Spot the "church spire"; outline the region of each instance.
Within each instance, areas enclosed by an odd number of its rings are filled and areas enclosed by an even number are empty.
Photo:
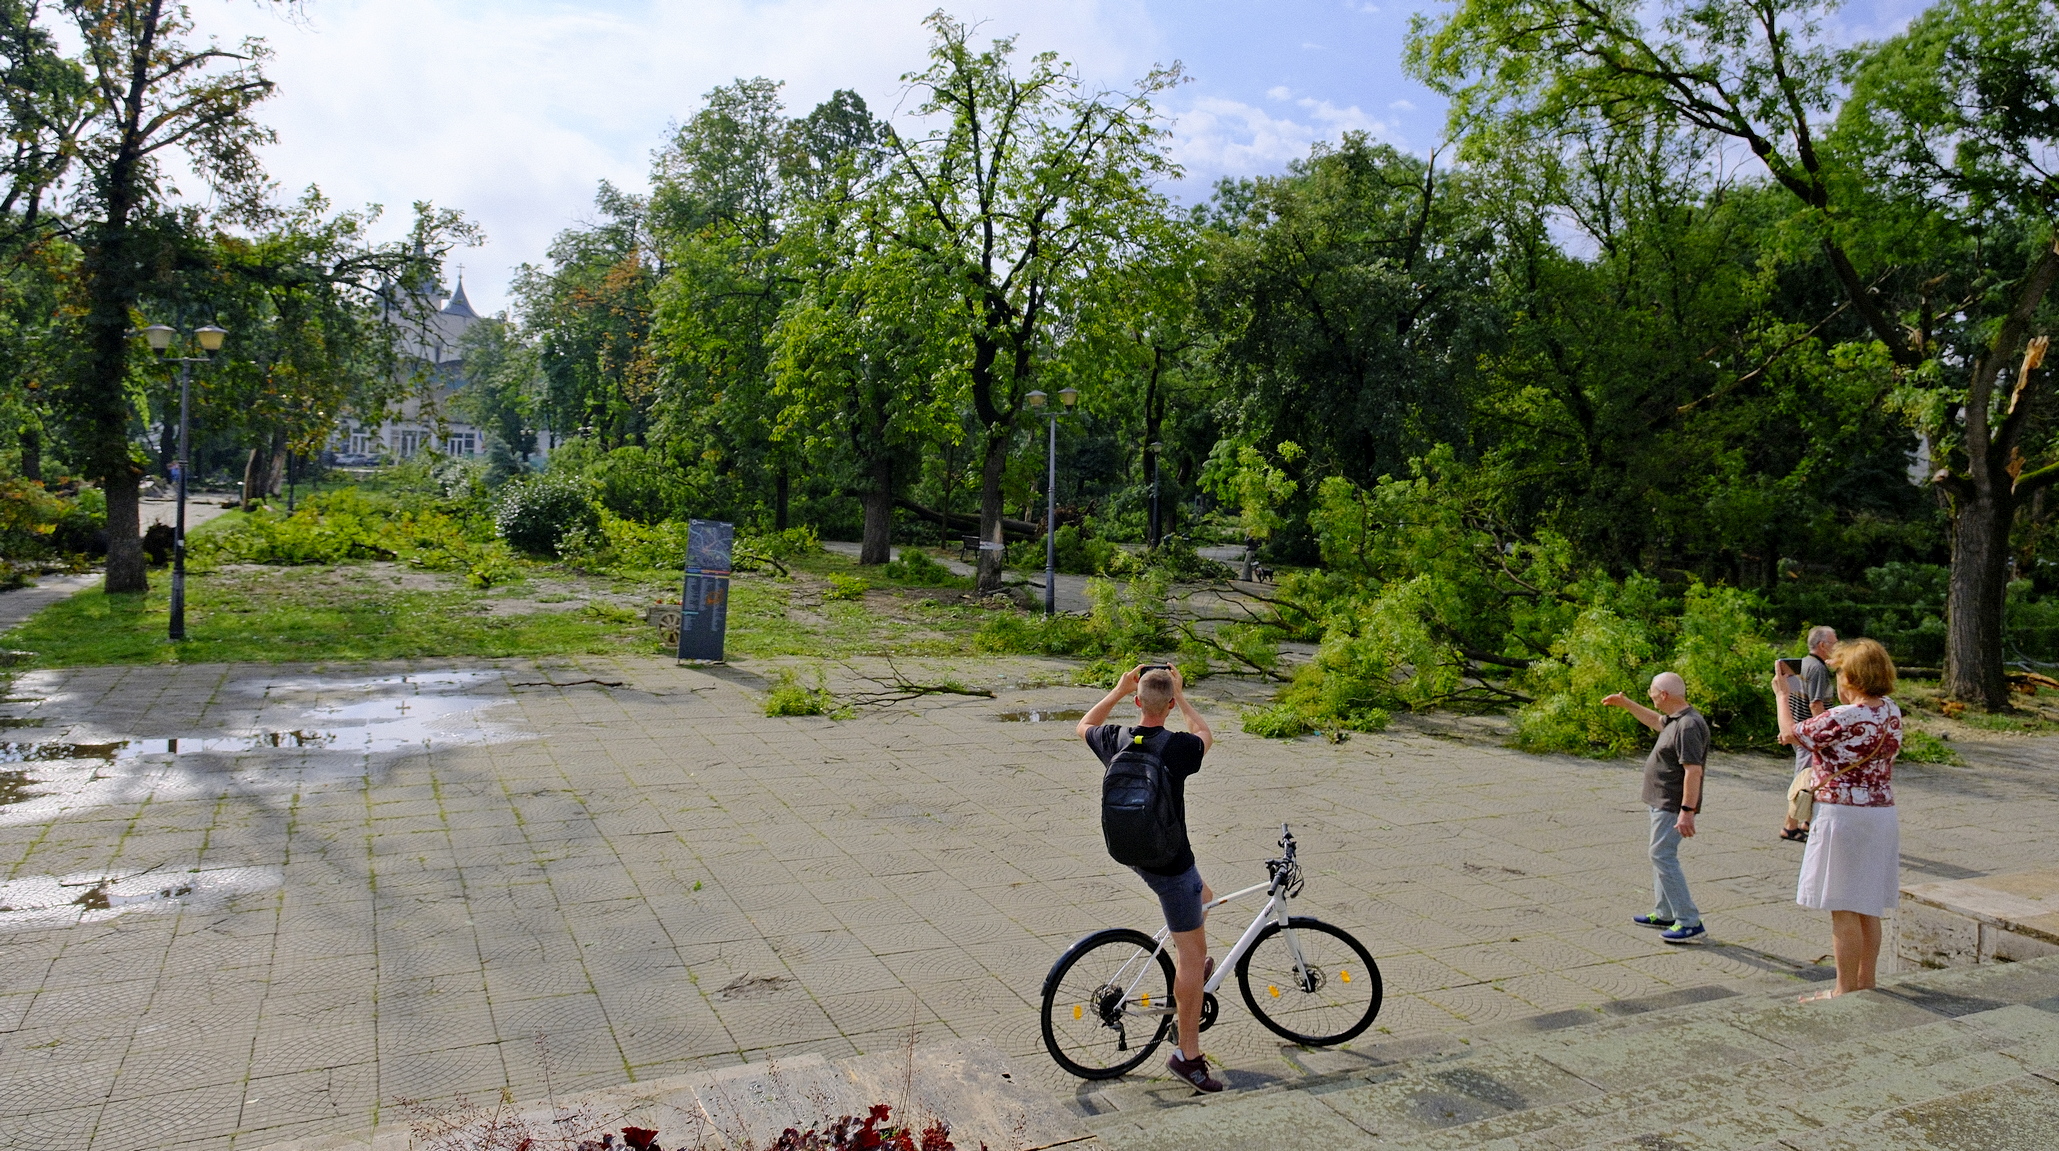
[[[470,304],[465,292],[461,270],[453,296],[441,311],[445,314],[477,319],[477,314]]]

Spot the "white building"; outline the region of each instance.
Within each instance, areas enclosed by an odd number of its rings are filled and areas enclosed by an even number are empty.
[[[409,375],[419,372],[426,378],[426,386],[412,386],[406,398],[389,410],[382,425],[347,418],[339,427],[331,445],[334,452],[403,460],[429,449],[453,456],[474,456],[486,451],[485,432],[455,415],[449,401],[466,382],[461,347],[462,336],[481,319],[468,302],[461,276],[454,291],[445,302],[439,287],[417,292],[408,307],[394,306],[389,312],[389,322],[400,330],[401,349]]]

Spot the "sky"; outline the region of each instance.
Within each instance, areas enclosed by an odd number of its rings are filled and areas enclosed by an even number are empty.
[[[258,113],[280,135],[266,162],[284,194],[317,184],[338,207],[384,204],[389,235],[400,234],[417,199],[462,210],[486,231],[486,243],[452,256],[475,308],[487,313],[507,306],[506,285],[518,264],[542,261],[553,235],[588,219],[598,182],[645,191],[651,154],[713,87],[754,74],[781,81],[790,113],[802,114],[838,88],[854,88],[878,114],[894,114],[903,102],[902,74],[922,68],[929,39],[920,21],[943,0],[310,0],[296,12],[261,0],[200,0],[191,7],[202,33],[229,42],[260,35],[275,53],[266,70],[280,87]],[[1430,0],[982,0],[944,5],[957,18],[981,22],[980,39],[1016,35],[1021,54],[1053,49],[1093,82],[1122,87],[1158,63],[1182,62],[1192,78],[1163,105],[1174,119],[1172,151],[1188,178],[1166,190],[1183,201],[1201,198],[1219,177],[1277,173],[1320,141],[1354,129],[1418,154],[1438,144],[1444,120],[1443,102],[1404,72],[1399,61],[1411,14],[1441,7]],[[1916,0],[1859,0],[1839,15],[1841,30],[1852,38],[1889,34],[1921,6]]]

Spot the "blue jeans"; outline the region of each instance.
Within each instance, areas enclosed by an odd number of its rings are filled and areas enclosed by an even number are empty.
[[[1690,895],[1685,877],[1678,860],[1678,851],[1682,838],[1676,826],[1679,813],[1651,807],[1650,856],[1654,871],[1654,905],[1653,918],[1687,927],[1701,923],[1700,914]]]

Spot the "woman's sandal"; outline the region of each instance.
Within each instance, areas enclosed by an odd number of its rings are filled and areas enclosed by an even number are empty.
[[[1781,830],[1780,839],[1792,842],[1807,843],[1809,832],[1807,828],[1792,828]]]

